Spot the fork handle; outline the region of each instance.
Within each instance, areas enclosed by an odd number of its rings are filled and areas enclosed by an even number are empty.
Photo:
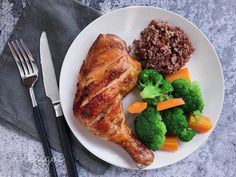
[[[47,162],[48,165],[49,163],[49,168],[50,176],[52,177],[56,177],[58,176],[56,170],[54,161],[52,155],[48,139],[46,133],[45,128],[43,123],[41,114],[39,109],[38,106],[34,106],[33,109],[36,124],[42,143],[43,147]]]

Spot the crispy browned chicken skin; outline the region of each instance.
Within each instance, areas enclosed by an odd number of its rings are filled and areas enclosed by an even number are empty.
[[[122,107],[121,99],[135,87],[137,81],[138,75],[141,70],[141,64],[128,55],[126,43],[115,35],[109,34],[104,35],[100,34],[89,50],[87,57],[84,61],[80,71],[77,87],[77,92],[75,97],[73,109],[75,117],[80,121],[82,125],[91,131],[96,135],[120,145],[122,147],[127,151],[136,163],[138,167],[144,167],[151,164],[154,158],[153,152],[145,147],[136,137],[126,125]]]

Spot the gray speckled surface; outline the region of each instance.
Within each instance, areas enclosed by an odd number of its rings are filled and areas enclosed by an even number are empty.
[[[201,0],[197,1],[193,0],[158,0],[154,1],[148,0],[133,0],[129,1],[123,0],[80,0],[83,4],[91,6],[100,11],[105,12],[127,6],[136,5],[145,5],[156,6],[173,11],[187,18],[199,27],[209,39],[216,49],[221,61],[224,72],[225,82],[225,99],[222,113],[218,123],[209,140],[196,151],[185,159],[173,165],[156,170],[142,171],[135,171],[118,168],[113,166],[103,175],[106,177],[114,176],[121,177],[127,176],[130,177],[152,176],[167,177],[175,177],[173,176],[186,177],[236,177],[236,134],[236,91],[235,93],[236,84],[236,1],[232,0],[226,0],[222,1],[218,0]],[[0,125],[0,177],[17,177],[48,176],[45,164],[43,160],[43,151],[40,143],[28,137],[17,131],[9,129]],[[21,0],[0,0],[0,52],[1,52],[9,35],[17,21],[19,15],[25,5]],[[66,176],[66,171],[62,153],[53,152],[60,177]],[[77,166],[80,177],[92,177],[94,175],[80,167]]]

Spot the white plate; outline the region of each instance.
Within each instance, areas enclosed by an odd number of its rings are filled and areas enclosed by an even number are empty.
[[[172,12],[158,8],[148,7],[129,7],[107,13],[94,21],[85,28],[76,38],[70,47],[67,53],[62,67],[60,79],[60,94],[63,111],[67,122],[70,128],[79,141],[92,153],[103,160],[117,166],[132,169],[137,169],[133,161],[127,153],[117,145],[105,141],[95,136],[83,127],[75,119],[73,115],[72,108],[75,93],[78,74],[82,63],[86,56],[91,45],[100,33],[113,33],[125,40],[128,45],[132,43],[133,40],[138,38],[140,33],[149,23],[153,19],[164,20],[182,28],[189,36],[196,50],[187,65],[190,71],[191,79],[200,81],[205,104],[204,113],[210,117],[215,128],[216,124],[221,112],[224,95],[224,90],[222,69],[216,52],[209,41],[197,27],[184,18]],[[204,134],[197,134],[192,141],[185,143],[181,143],[178,152],[171,152],[155,151],[155,161],[148,167],[145,169],[152,169],[161,167],[172,164],[188,156],[206,141],[212,130]],[[123,101],[123,105],[126,117],[126,118],[131,128],[134,118],[134,117],[127,113],[126,110],[127,106],[136,101],[138,97],[138,93],[134,91],[127,96]]]

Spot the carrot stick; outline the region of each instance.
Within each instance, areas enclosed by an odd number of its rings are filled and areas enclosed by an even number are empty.
[[[160,150],[173,151],[177,151],[178,149],[178,138],[175,136],[166,136],[164,144],[160,149]]]
[[[184,100],[181,98],[171,98],[173,99],[166,100],[158,103],[157,106],[157,111],[161,111],[167,109],[178,106],[185,104]]]
[[[213,126],[210,119],[207,117],[203,115],[202,115],[195,117],[194,115],[190,115],[189,118],[188,123],[189,121],[189,127],[196,131],[200,133],[204,133],[210,130],[212,127]]]
[[[176,72],[172,74],[170,74],[163,76],[166,78],[164,79],[171,83],[172,82],[178,79],[185,79],[190,81],[190,77],[189,73],[188,68],[183,68],[181,69]]]
[[[139,113],[144,111],[147,107],[147,102],[136,102],[134,103],[127,108],[128,112],[131,113]]]

